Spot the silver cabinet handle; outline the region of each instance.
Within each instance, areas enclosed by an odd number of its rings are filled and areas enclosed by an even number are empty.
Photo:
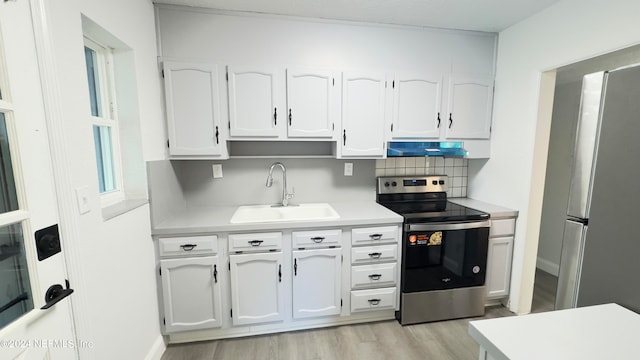
[[[247,242],[252,246],[256,247],[261,245],[263,242],[263,240],[251,240]]]
[[[368,256],[375,259],[379,259],[381,257],[382,253],[378,252],[373,252],[375,253],[369,253]]]
[[[381,301],[381,299],[370,299],[367,301],[371,304],[369,305],[379,305]]]
[[[371,280],[378,280],[380,279],[382,275],[380,274],[372,274],[368,276]]]
[[[380,240],[382,238],[382,234],[370,234],[369,237],[373,240]]]
[[[325,241],[325,237],[311,237],[310,239],[315,243],[319,243],[323,242],[324,239]]]

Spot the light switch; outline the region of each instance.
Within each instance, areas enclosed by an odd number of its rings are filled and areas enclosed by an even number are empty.
[[[353,174],[353,163],[345,163],[344,170],[344,176],[352,176]]]
[[[213,164],[212,167],[213,173],[213,177],[216,178],[221,178],[223,177],[222,164]]]
[[[88,186],[84,186],[75,189],[79,213],[81,214],[85,214],[89,212],[90,211],[89,202],[89,190]]]

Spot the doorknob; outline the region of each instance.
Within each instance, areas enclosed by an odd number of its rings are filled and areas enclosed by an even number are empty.
[[[45,296],[45,300],[46,304],[40,309],[45,310],[50,308],[57,303],[74,292],[74,290],[70,288],[70,284],[68,280],[65,281],[66,288],[59,284],[51,285],[46,292]]]

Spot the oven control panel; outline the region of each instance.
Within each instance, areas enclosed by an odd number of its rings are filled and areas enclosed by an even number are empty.
[[[448,191],[448,175],[432,175],[428,176],[406,177],[391,176],[377,177],[377,194],[383,194],[406,193],[446,192]]]

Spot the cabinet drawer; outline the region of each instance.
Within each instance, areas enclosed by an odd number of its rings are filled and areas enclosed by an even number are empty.
[[[386,287],[396,285],[397,273],[397,262],[391,263],[353,266],[351,272],[351,288],[357,288]]]
[[[208,236],[195,236],[183,237],[161,238],[159,240],[159,254],[161,257],[176,256],[190,256],[197,255],[214,254],[218,252],[217,243],[218,237],[214,235],[210,235]]]
[[[396,309],[396,295],[397,287],[392,287],[390,288],[386,288],[366,290],[357,290],[351,291],[351,312],[357,312],[379,310]]]
[[[317,247],[336,246],[341,246],[341,239],[342,231],[338,229],[331,229],[327,230],[307,231],[297,231],[292,233],[293,248],[302,248]]]
[[[490,237],[506,236],[515,234],[515,219],[502,219],[498,220],[491,220]]]
[[[278,249],[282,248],[282,232],[272,232],[270,233],[259,233],[237,234],[229,234],[229,252],[265,251]]]
[[[395,261],[397,258],[397,245],[393,244],[393,245],[368,246],[362,247],[352,248],[351,252],[352,264],[369,263],[373,263]]]
[[[398,226],[387,226],[383,227],[358,228],[352,230],[352,245],[362,245],[369,244],[384,243],[397,242]]]

